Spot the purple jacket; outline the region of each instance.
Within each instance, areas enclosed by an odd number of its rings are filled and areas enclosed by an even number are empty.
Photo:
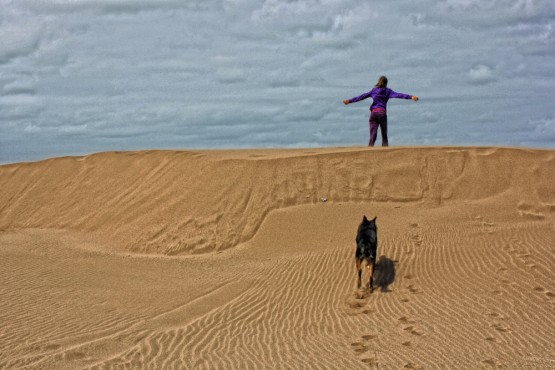
[[[387,102],[390,98],[411,99],[412,95],[405,94],[396,92],[388,88],[380,88],[374,87],[372,90],[357,97],[355,97],[349,100],[349,103],[357,102],[371,97],[373,100],[372,106],[371,104],[370,109],[371,110],[378,108],[386,109]]]

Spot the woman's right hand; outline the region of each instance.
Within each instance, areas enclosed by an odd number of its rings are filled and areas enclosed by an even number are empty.
[[[419,99],[419,97],[417,96],[413,96],[410,98],[414,101],[418,101]]]
[[[348,105],[349,104],[349,100],[348,99],[344,99],[346,100],[343,100],[343,104]]]

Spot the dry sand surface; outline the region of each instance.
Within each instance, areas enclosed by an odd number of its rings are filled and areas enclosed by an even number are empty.
[[[297,150],[115,152],[0,166],[0,368],[74,369],[85,368],[327,369],[476,368],[555,369],[555,150],[441,147],[437,148],[336,148]],[[363,215],[377,217],[379,242],[375,292],[355,288],[355,234]]]

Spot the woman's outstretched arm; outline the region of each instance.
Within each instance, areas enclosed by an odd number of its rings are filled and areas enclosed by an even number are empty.
[[[419,100],[418,96],[411,95],[402,93],[398,93],[392,90],[389,96],[389,98],[393,98],[408,99],[412,99],[413,101],[417,101]]]
[[[370,91],[365,93],[359,96],[349,99],[342,100],[345,105],[352,103],[353,103],[366,99],[371,96],[371,94],[372,90]]]

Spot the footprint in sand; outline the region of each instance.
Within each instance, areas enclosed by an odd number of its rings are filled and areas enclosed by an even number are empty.
[[[52,350],[56,350],[61,348],[61,345],[57,344],[49,344],[44,347],[44,349],[48,351]]]
[[[346,303],[350,306],[349,307],[354,309],[363,307],[365,306],[365,302],[358,302],[354,301],[356,302],[348,302]]]
[[[488,315],[488,316],[499,319],[503,320],[507,318],[502,315],[496,312],[491,312],[486,314]]]
[[[413,285],[409,285],[408,287],[407,285],[407,289],[411,292],[409,293],[415,294],[420,293],[420,292],[419,288],[418,288]]]
[[[406,341],[402,343],[403,346],[410,347],[412,345],[410,341]]]
[[[376,335],[362,335],[364,336],[360,337],[366,341],[368,341],[376,338],[378,336]]]
[[[355,343],[351,343],[351,348],[352,346],[354,352],[358,355],[368,352],[370,349],[367,345],[361,342],[353,342]]]
[[[533,288],[533,291],[535,291],[540,293],[544,293],[548,299],[552,299],[555,298],[555,293],[548,291],[546,291],[546,289],[540,286],[537,286]]]
[[[400,300],[402,301],[400,302],[407,303],[410,301],[410,300],[406,298],[404,298]]]
[[[492,359],[487,359],[482,361],[483,364],[493,367],[501,367],[502,365],[496,361]]]
[[[510,327],[504,325],[499,323],[493,323],[495,324],[491,325],[494,329],[500,332],[510,332],[512,331]]]
[[[404,364],[404,368],[409,369],[422,369],[422,366],[417,365],[411,362]]]
[[[363,300],[369,297],[371,293],[366,289],[358,288],[360,289],[355,290],[353,294],[354,298],[357,300]]]
[[[351,343],[351,347],[352,347],[354,352],[356,355],[360,355],[370,351],[370,347],[368,346],[367,341],[368,342],[378,337],[374,334],[367,334],[369,335],[365,335],[361,336],[362,340],[367,343],[360,342],[355,342]],[[377,362],[375,358],[362,358],[361,361],[368,364],[373,365],[377,365]]]
[[[407,326],[409,327],[405,327],[403,330],[408,332],[413,335],[417,336],[421,336],[424,335],[423,333],[418,331],[419,330],[414,329],[414,326]]]
[[[402,318],[401,316],[398,320],[403,323],[409,324],[413,324],[416,322],[404,316]]]
[[[506,279],[502,279],[501,282],[506,285],[512,285],[512,286],[516,285],[516,282],[511,281]]]
[[[367,315],[372,313],[372,310],[366,307],[368,300],[363,298],[358,298],[356,291],[353,296],[350,295],[345,298],[344,303],[344,308],[345,312],[349,315],[356,315],[365,314]]]
[[[355,353],[360,354],[367,352],[368,352],[369,348],[365,346],[361,346],[354,349],[354,351]]]
[[[86,356],[86,354],[78,351],[71,351],[64,354],[64,359],[67,360],[71,361],[74,360],[80,360],[85,358]]]
[[[365,358],[360,360],[363,361],[361,362],[371,365],[378,365],[378,362],[373,358]]]

